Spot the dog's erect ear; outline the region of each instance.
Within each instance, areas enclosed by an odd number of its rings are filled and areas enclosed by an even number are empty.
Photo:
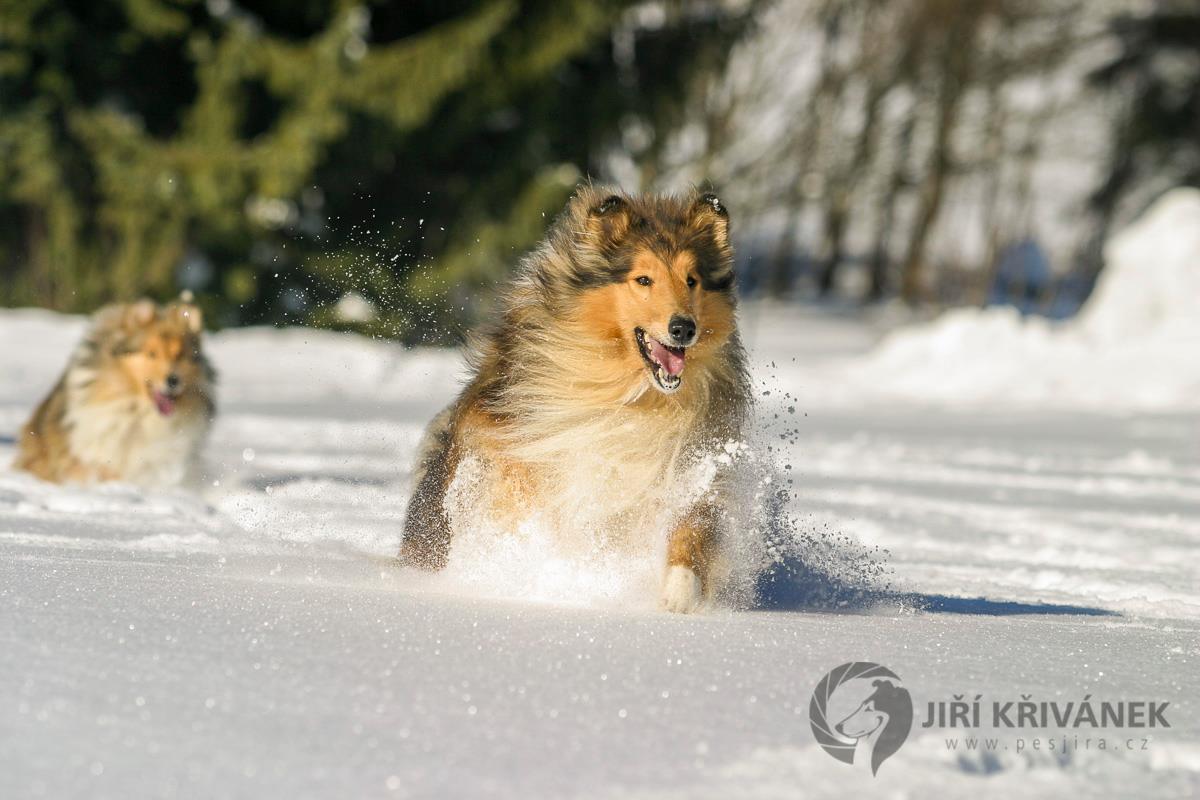
[[[624,238],[630,227],[632,219],[632,210],[627,199],[617,193],[600,194],[600,199],[592,201],[587,212],[588,227],[603,245],[611,245],[619,242]]]
[[[718,245],[722,247],[728,246],[728,237],[729,215],[727,209],[716,193],[709,191],[704,191],[696,195],[691,205],[690,214],[693,223],[710,228]]]
[[[134,329],[145,326],[156,318],[158,310],[156,304],[151,300],[143,298],[130,304],[126,307],[123,319],[124,326],[129,329]]]
[[[203,313],[194,303],[194,295],[192,291],[185,289],[180,294],[179,299],[172,307],[173,314],[180,323],[192,334],[199,334],[203,329]]]
[[[158,306],[150,299],[141,299],[132,303],[124,304],[117,303],[103,307],[93,315],[92,336],[96,342],[107,342],[112,356],[121,357],[135,351],[139,333],[158,316]]]
[[[617,212],[627,207],[627,203],[621,196],[614,194],[610,194],[601,201],[593,206],[591,213],[598,216],[603,216]]]
[[[203,329],[203,313],[197,306],[190,304],[182,304],[178,306],[178,314],[188,329],[193,334],[199,334]]]

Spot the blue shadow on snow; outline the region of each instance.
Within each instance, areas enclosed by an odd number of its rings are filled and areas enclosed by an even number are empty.
[[[1121,616],[1118,612],[1102,608],[1064,604],[1028,603],[1018,601],[955,597],[947,595],[897,591],[888,587],[872,588],[869,569],[860,580],[844,578],[790,555],[758,578],[756,610],[788,611],[867,612],[897,607],[930,613],[994,616],[1040,615],[1087,616]]]

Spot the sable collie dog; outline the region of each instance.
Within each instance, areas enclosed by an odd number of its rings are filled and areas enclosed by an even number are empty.
[[[214,373],[201,351],[202,314],[186,297],[163,308],[148,300],[105,307],[94,315],[91,328],[72,355],[63,375],[23,428],[15,466],[52,482],[89,482],[119,480],[149,486],[171,486],[194,477],[197,459],[214,414],[212,392]]]
[[[635,195],[588,185],[580,188],[537,248],[523,259],[513,282],[503,291],[497,320],[469,343],[469,361],[474,375],[459,397],[430,423],[420,448],[400,553],[403,563],[436,570],[447,564],[456,526],[455,509],[466,500],[471,514],[487,516],[513,531],[532,515],[566,531],[584,524],[601,533],[601,543],[632,537],[657,537],[665,554],[661,603],[674,612],[693,612],[714,589],[714,568],[726,515],[720,478],[699,489],[681,480],[686,466],[738,438],[750,400],[744,353],[736,331],[733,263],[726,209],[715,194],[694,192],[685,197]]]

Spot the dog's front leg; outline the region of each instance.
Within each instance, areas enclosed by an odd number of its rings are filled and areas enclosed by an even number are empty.
[[[718,513],[715,507],[707,503],[703,503],[690,510],[672,531],[668,545],[666,573],[660,602],[666,610],[677,613],[689,613],[697,610],[710,588],[709,583],[709,570],[719,535]]]

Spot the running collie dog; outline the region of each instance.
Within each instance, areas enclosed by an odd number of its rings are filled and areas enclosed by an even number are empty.
[[[469,344],[473,377],[457,399],[430,423],[419,452],[400,554],[402,562],[434,571],[446,565],[455,531],[455,510],[466,498],[472,515],[500,521],[505,530],[517,530],[533,515],[563,531],[590,526],[600,547],[627,537],[658,539],[657,553],[665,553],[660,604],[672,612],[691,612],[713,593],[725,512],[720,476],[698,490],[682,478],[689,464],[739,438],[750,397],[745,358],[736,330],[733,264],[727,210],[715,194],[694,192],[686,197],[631,195],[587,185],[575,194],[540,245],[522,261],[513,282],[503,291],[497,320]]]
[[[195,477],[198,456],[214,415],[213,372],[201,351],[202,316],[200,310],[185,300],[161,307],[148,300],[105,307],[94,315],[90,330],[74,352],[62,376],[22,430],[15,466],[51,482],[123,481],[153,487],[173,486]]]

